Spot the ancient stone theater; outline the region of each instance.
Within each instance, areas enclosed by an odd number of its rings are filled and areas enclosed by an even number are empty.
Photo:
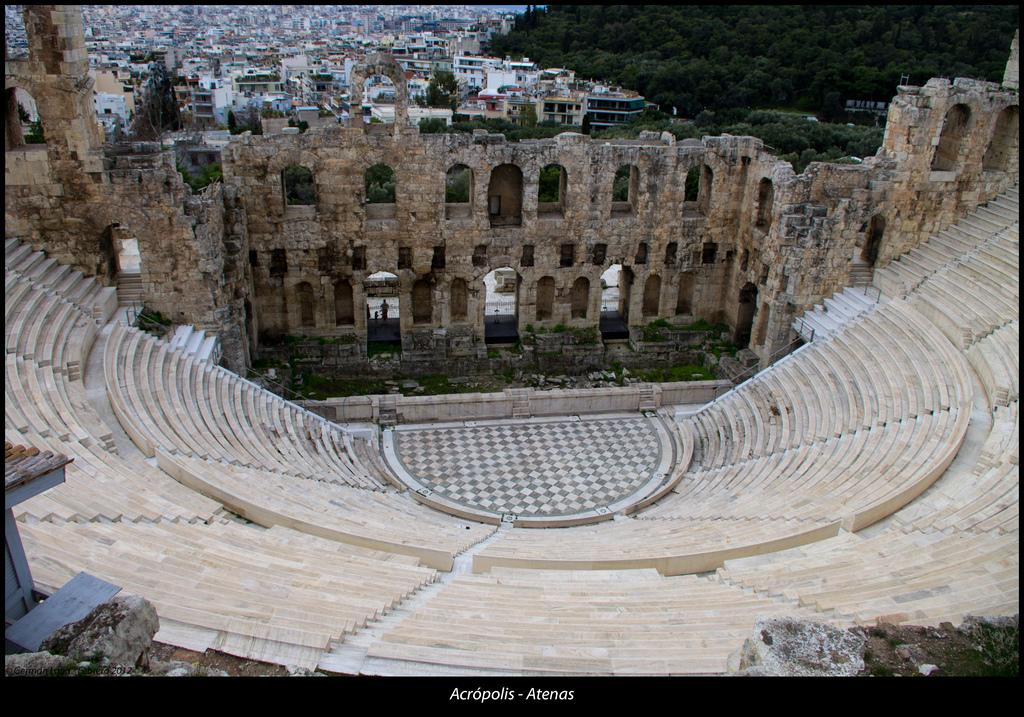
[[[277,664],[349,674],[718,674],[760,618],[791,617],[845,627],[883,622],[927,625],[1018,613],[1019,106],[1016,38],[1002,83],[945,78],[899,88],[889,107],[882,148],[859,164],[813,163],[800,175],[757,138],[725,135],[677,142],[668,132],[610,141],[568,131],[548,140],[509,142],[501,134],[423,134],[408,124],[404,77],[393,58],[373,55],[352,74],[353,107],[368,76],[390,77],[397,91],[395,124],[334,124],[298,134],[239,135],[223,151],[223,180],[193,195],[160,142],[105,145],[94,112],[81,10],[74,6],[26,6],[29,58],[5,61],[5,442],[69,458],[63,482],[9,509],[36,592],[51,594],[82,572],[150,600],[159,616],[157,642]],[[386,295],[404,371],[463,374],[489,362],[485,278],[498,270],[515,310],[508,332],[534,336],[565,363],[599,370],[613,352],[642,351],[646,325],[724,324],[753,369],[734,380],[428,396],[377,395],[295,403],[247,378],[264,342],[300,335],[337,348],[336,369],[362,375],[378,318],[367,302]],[[45,144],[24,144],[16,114],[18,90],[31,94],[46,128]],[[183,327],[164,340],[132,325],[136,301]],[[366,174],[382,164],[394,179],[393,202],[368,201]],[[554,165],[560,173],[559,201],[538,201],[539,174]],[[602,274],[619,267],[618,304],[602,310]],[[446,187],[456,174],[469,184],[465,201],[446,201]],[[312,201],[288,201],[296,176],[310,183]]]

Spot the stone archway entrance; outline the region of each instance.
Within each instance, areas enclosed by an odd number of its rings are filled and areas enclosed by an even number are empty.
[[[863,249],[860,255],[860,260],[869,267],[874,267],[878,257],[886,223],[884,217],[880,215],[875,215],[870,220],[865,240]]]
[[[628,328],[628,321],[630,294],[632,279],[632,272],[628,269],[624,269],[621,264],[614,264],[601,275],[602,296],[601,301],[600,329],[603,340],[610,340],[627,339],[629,335]]]
[[[368,344],[388,344],[401,345],[399,279],[397,275],[383,271],[370,275],[366,280],[364,286],[366,299],[367,337]]]
[[[514,343],[519,340],[518,327],[518,304],[521,278],[517,272],[510,267],[503,267],[490,271],[483,279],[485,291],[484,320],[485,343]]]
[[[758,292],[757,287],[752,283],[748,282],[740,289],[734,340],[735,345],[745,348],[749,345],[751,337]]]

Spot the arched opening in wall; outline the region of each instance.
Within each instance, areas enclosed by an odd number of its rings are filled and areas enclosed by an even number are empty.
[[[366,308],[368,353],[372,356],[380,349],[386,351],[401,345],[400,318],[400,289],[398,276],[392,273],[383,271],[369,275],[364,282],[364,291],[366,298]]]
[[[695,166],[688,171],[685,179],[684,192],[683,216],[694,216],[700,214],[698,203],[700,188],[701,169]]]
[[[587,319],[590,291],[590,281],[585,277],[579,277],[574,283],[572,287],[571,294],[570,317],[573,319]]]
[[[35,99],[24,89],[16,87],[6,89],[5,134],[5,151],[21,148],[38,148],[45,149],[45,139],[42,119],[39,114]]]
[[[764,302],[759,313],[757,327],[753,343],[760,346],[765,344],[766,335],[770,314],[770,305]]]
[[[362,123],[383,130],[389,125],[394,125],[397,119],[398,99],[398,94],[396,86],[392,78],[384,74],[375,73],[367,75],[361,82],[362,86],[362,100],[359,108],[352,108],[352,115],[361,115]],[[350,124],[354,126],[359,125],[350,120]]]
[[[295,286],[295,293],[296,299],[299,309],[299,326],[306,328],[315,326],[315,302],[313,288],[311,284],[307,282],[301,282]]]
[[[773,184],[771,180],[767,178],[763,178],[759,183],[758,192],[758,199],[755,226],[763,231],[767,232],[771,226],[774,195]]]
[[[968,126],[971,114],[968,105],[958,104],[952,107],[945,116],[938,146],[936,148],[931,168],[935,171],[955,171],[958,164],[959,154],[964,140],[968,133]]]
[[[1008,106],[998,116],[994,128],[992,138],[983,158],[983,169],[989,171],[1008,171],[1011,157],[1017,155],[1019,150],[1019,106]]]
[[[468,318],[468,289],[466,281],[461,278],[456,278],[451,281],[449,302],[450,306],[450,319],[454,322],[465,322]]]
[[[425,277],[414,282],[412,289],[412,306],[413,322],[416,324],[428,324],[433,321],[432,283]]]
[[[700,215],[708,216],[710,209],[710,204],[714,174],[711,168],[706,164],[701,167],[701,175],[697,200],[697,210]]]
[[[553,164],[544,167],[540,172],[538,185],[538,214],[557,217],[563,216],[565,196],[567,181],[567,173],[561,165]]]
[[[545,276],[538,281],[536,289],[536,295],[535,312],[537,321],[542,321],[551,320],[553,313],[553,307],[555,292],[555,283],[553,278],[549,276]]]
[[[447,171],[445,183],[445,219],[469,219],[472,215],[472,202],[473,174],[470,168],[462,164],[456,164]]]
[[[661,278],[657,275],[650,275],[645,282],[642,306],[642,314],[644,318],[657,317],[659,313],[660,306]]]
[[[483,277],[485,293],[484,312],[485,343],[515,343],[518,339],[518,302],[521,279],[518,273],[511,267],[502,267],[491,271]]]
[[[740,289],[733,344],[744,349],[750,343],[753,319],[756,308],[758,289],[753,283],[748,282]]]
[[[245,327],[247,340],[249,345],[250,355],[254,357],[257,346],[257,333],[252,305],[248,298],[244,300]]]
[[[601,274],[601,300],[600,331],[604,340],[619,340],[628,338],[628,317],[629,285],[631,273],[628,269],[624,270],[621,264],[614,264]]]
[[[364,174],[364,179],[366,203],[365,207],[366,219],[370,220],[394,218],[395,214],[396,181],[393,169],[386,164],[379,163],[368,168]]]
[[[638,245],[636,254],[634,260],[634,265],[643,265],[647,263],[648,247],[647,242],[640,242]]]
[[[316,204],[316,195],[314,179],[311,169],[298,165],[292,165],[282,170],[282,189],[286,206],[310,206]]]
[[[502,164],[492,170],[488,188],[488,211],[491,227],[508,226],[519,226],[521,222],[522,192],[522,172],[518,166],[511,164]]]
[[[693,273],[687,272],[679,275],[679,281],[677,299],[675,311],[676,315],[693,315],[693,298],[695,282]]]
[[[664,262],[665,266],[674,266],[677,261],[678,246],[677,242],[669,242],[666,247]]]
[[[120,228],[119,224],[111,224],[105,228],[99,239],[99,254],[95,270],[95,275],[100,282],[107,286],[111,286],[116,282],[118,271],[118,236]]]
[[[354,324],[354,307],[353,290],[351,282],[346,279],[341,279],[334,284],[335,326],[349,326]]]
[[[862,251],[860,255],[860,259],[869,266],[873,267],[878,257],[882,239],[884,234],[886,223],[885,217],[878,213],[870,219]]]
[[[618,168],[613,178],[611,215],[629,215],[635,213],[638,195],[639,171],[635,165],[623,165]]]

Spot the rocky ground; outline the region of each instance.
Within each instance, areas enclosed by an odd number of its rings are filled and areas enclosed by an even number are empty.
[[[1016,618],[998,618],[990,620],[968,619],[959,629],[948,622],[936,627],[902,626],[885,624],[865,629],[867,640],[864,652],[864,670],[859,674],[869,676],[1005,676],[1014,677],[1018,676],[1019,628]]]

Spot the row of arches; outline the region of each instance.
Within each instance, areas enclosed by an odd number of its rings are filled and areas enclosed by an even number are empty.
[[[491,170],[487,192],[487,212],[492,226],[515,226],[521,224],[523,201],[523,174],[521,168],[511,163],[504,163]],[[364,172],[364,196],[366,205],[384,205],[368,209],[368,218],[386,218],[395,214],[385,208],[395,204],[398,183],[393,168],[383,163],[376,163]],[[473,170],[465,164],[456,164],[446,171],[444,190],[447,219],[470,218],[475,207]],[[541,169],[538,178],[537,215],[563,215],[570,176],[561,164],[548,164]],[[317,201],[314,174],[309,168],[299,165],[290,165],[281,171],[282,194],[285,206],[315,205]],[[688,170],[684,186],[684,214],[705,215],[709,212],[714,173],[707,164]],[[612,179],[612,215],[635,214],[638,205],[640,170],[636,165],[628,164],[619,167]]]
[[[936,171],[957,171],[965,143],[972,133],[972,114],[968,105],[961,103],[955,105],[948,110],[944,118],[939,140],[932,159],[931,170]],[[1011,157],[1016,154],[1019,141],[1019,106],[1013,105],[1003,109],[997,117],[993,127],[992,135],[982,160],[982,169],[986,171],[1008,171]]]
[[[511,266],[491,270],[482,280],[485,290],[485,316],[518,316],[522,278]],[[372,320],[390,321],[400,318],[398,277],[388,272],[379,272],[369,277],[363,289],[368,302],[367,317]],[[614,308],[606,307],[602,300],[602,308],[628,319],[630,294],[634,279],[630,269],[615,264],[602,275],[602,299],[607,296],[606,282],[614,281]],[[427,278],[419,278],[411,285],[412,324],[430,324],[434,316],[433,304],[434,282]],[[341,279],[333,283],[334,326],[354,326],[356,314],[353,285],[349,279]],[[303,280],[291,288],[297,307],[295,315],[301,328],[316,328],[317,299],[313,285]],[[581,275],[568,288],[569,318],[574,319],[588,319],[591,311],[591,279]],[[553,320],[557,287],[555,277],[543,276],[536,282],[534,321]],[[451,322],[469,322],[469,281],[457,276],[449,282],[449,311]],[[640,306],[643,318],[655,318],[661,313],[662,278],[655,273],[645,278]],[[694,282],[693,274],[682,274],[675,314],[691,313]],[[511,295],[503,300],[501,294]]]
[[[482,309],[484,316],[484,338],[486,343],[503,343],[517,340],[520,314],[519,297],[523,278],[509,266],[491,271],[482,281],[487,288],[487,298]],[[400,313],[402,305],[396,275],[383,272],[372,276],[365,286],[367,341],[398,343],[401,336]],[[630,269],[615,266],[609,268],[602,277],[602,294],[600,321],[601,334],[606,338],[623,338],[629,334],[615,333],[618,320],[624,326],[628,316],[634,277]],[[758,286],[748,281],[738,292],[735,317],[734,342],[740,346],[764,345],[772,311],[767,302],[758,306]],[[412,284],[408,299],[412,326],[429,324],[434,316],[435,287],[432,281],[423,277]],[[333,283],[334,321],[338,327],[354,327],[356,315],[352,283],[346,278]],[[591,280],[581,275],[568,286],[565,298],[570,319],[588,319],[591,307]],[[526,320],[542,322],[556,318],[554,308],[558,292],[554,277],[546,276],[538,280],[535,289],[535,313]],[[458,276],[450,282],[448,299],[451,321],[457,323],[470,321],[469,281]],[[313,287],[308,281],[294,286],[295,312],[304,328],[315,328],[317,305]],[[663,280],[653,273],[644,280],[639,306],[645,320],[661,316]],[[690,315],[692,311],[694,280],[693,274],[682,274],[680,278],[675,309],[676,315]],[[505,301],[493,295],[503,293],[501,282],[489,280],[504,274],[509,295]],[[617,275],[607,287],[605,278],[617,270]]]

